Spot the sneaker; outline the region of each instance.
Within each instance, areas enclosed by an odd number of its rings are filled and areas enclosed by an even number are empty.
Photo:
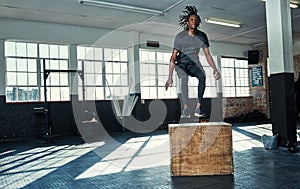
[[[187,108],[183,109],[183,111],[181,117],[182,118],[190,118],[190,113],[188,108]]]
[[[207,117],[207,114],[206,113],[201,111],[200,108],[196,108],[195,111],[194,116],[199,117]]]

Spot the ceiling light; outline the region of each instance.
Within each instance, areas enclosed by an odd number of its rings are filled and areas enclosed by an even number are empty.
[[[293,3],[290,3],[290,7],[293,8],[298,8],[298,5]]]
[[[141,7],[132,6],[130,5],[120,4],[109,2],[93,0],[79,0],[78,2],[81,4],[91,5],[94,6],[98,6],[106,8],[110,8],[115,9],[128,11],[147,14],[159,15],[163,15],[164,13],[164,11],[163,11],[152,9],[145,8]]]
[[[290,1],[290,8],[298,8],[299,1],[291,0]],[[265,2],[267,0],[261,0]]]
[[[221,19],[213,18],[207,18],[209,19],[205,19],[205,22],[213,24],[224,25],[222,26],[237,27],[241,27],[240,23],[238,22]]]

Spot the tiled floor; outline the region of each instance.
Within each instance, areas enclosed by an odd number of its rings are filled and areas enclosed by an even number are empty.
[[[159,130],[149,134],[118,133],[113,136],[88,139],[79,137],[60,137],[51,142],[47,142],[43,140],[35,140],[19,142],[8,142],[0,144],[0,188],[77,188],[99,188],[103,189],[128,188],[150,189],[157,188],[173,188],[177,189],[186,188],[210,188],[215,189],[222,188],[226,189],[235,188],[273,188],[300,188],[300,153],[293,154],[282,148],[275,150],[265,150],[259,136],[264,134],[271,135],[271,124],[262,124],[256,125],[248,124],[241,126],[233,125],[234,171],[234,175],[220,176],[170,177],[169,138],[167,130]]]

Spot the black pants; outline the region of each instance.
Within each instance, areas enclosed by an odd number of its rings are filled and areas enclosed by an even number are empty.
[[[205,91],[206,77],[203,69],[200,69],[200,68],[196,63],[192,62],[184,62],[177,65],[176,65],[175,69],[179,77],[182,81],[181,89],[182,91],[182,98],[183,104],[188,104],[188,76],[195,77],[198,79],[198,102],[202,104],[204,92]]]

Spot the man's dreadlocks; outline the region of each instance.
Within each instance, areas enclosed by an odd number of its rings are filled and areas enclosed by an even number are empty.
[[[198,12],[197,8],[194,6],[186,6],[184,12],[183,10],[183,15],[180,15],[179,18],[179,25],[183,27],[185,27],[188,20],[191,15],[196,15],[198,17],[199,21],[200,24],[201,22],[201,20],[199,15],[197,14]]]

